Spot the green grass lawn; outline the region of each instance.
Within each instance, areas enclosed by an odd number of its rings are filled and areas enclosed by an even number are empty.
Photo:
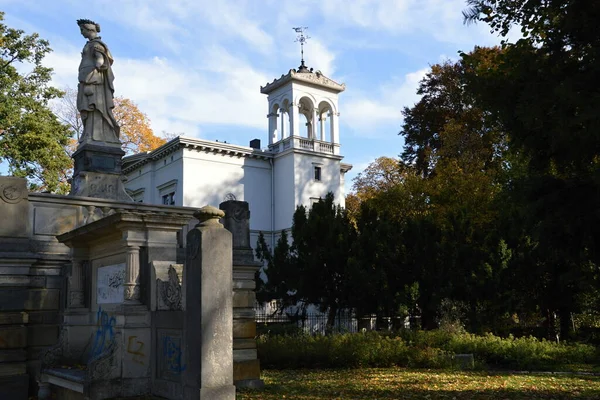
[[[463,372],[432,370],[411,370],[400,368],[366,368],[347,370],[264,370],[263,377],[267,388],[261,392],[243,391],[238,393],[237,400],[309,399],[313,400],[326,399],[453,399],[533,399],[600,399],[600,376],[548,375],[512,375],[503,373]]]

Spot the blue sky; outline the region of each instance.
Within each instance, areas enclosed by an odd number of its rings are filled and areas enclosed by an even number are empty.
[[[300,50],[293,27],[307,25],[310,38],[305,47],[306,65],[320,70],[327,76],[347,86],[340,96],[340,131],[341,153],[354,168],[347,174],[346,187],[350,188],[352,178],[378,156],[399,156],[403,142],[398,133],[402,124],[401,109],[417,102],[416,87],[429,66],[449,58],[456,59],[458,50],[469,51],[476,45],[495,45],[501,40],[483,24],[464,26],[461,12],[466,6],[465,0],[227,0],[123,0],[119,1],[29,0],[0,0],[0,9],[6,13],[5,22],[8,26],[38,33],[50,42],[54,51],[44,61],[55,70],[53,85],[76,87],[80,52],[85,42],[76,24],[78,18],[92,19],[101,25],[101,36],[114,55],[115,95],[131,98],[149,116],[155,133],[168,132],[244,145],[254,138],[260,138],[263,144],[267,143],[267,101],[259,87],[300,65]]]

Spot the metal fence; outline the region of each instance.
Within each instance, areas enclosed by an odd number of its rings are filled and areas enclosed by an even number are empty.
[[[271,331],[282,333],[287,332],[291,333],[300,331],[310,334],[326,334],[327,315],[314,313],[301,315],[275,314],[269,313],[262,310],[256,310],[256,320],[258,329],[262,332]],[[358,332],[358,319],[349,313],[341,313],[336,316],[333,328],[333,332],[340,333],[354,333]]]
[[[275,305],[269,306],[262,306],[257,304],[255,308],[255,315],[258,333],[295,333],[302,332],[310,334],[325,334],[327,329],[327,314],[321,313],[314,309],[308,312],[300,313],[300,309],[296,308],[291,308],[287,309],[283,312],[274,312],[278,309]],[[378,317],[375,315],[357,317],[351,310],[340,310],[336,316],[332,330],[333,333],[355,333],[360,331],[369,330],[390,331],[405,328],[410,328],[412,320],[407,317]],[[419,318],[417,317],[412,319],[413,326],[419,326]]]

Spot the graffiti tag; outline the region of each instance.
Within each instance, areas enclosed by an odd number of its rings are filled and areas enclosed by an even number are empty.
[[[144,344],[142,341],[136,340],[137,336],[129,336],[128,341],[127,352],[133,355],[132,360],[135,362],[143,365],[145,356],[144,351],[143,353]]]
[[[92,356],[95,357],[100,355],[112,345],[114,344],[114,329],[116,322],[115,316],[109,316],[100,306],[97,312],[97,328],[94,339],[92,352]]]
[[[174,374],[179,374],[185,370],[186,366],[182,364],[182,354],[181,347],[179,341],[169,336],[163,336],[163,352],[167,370]]]

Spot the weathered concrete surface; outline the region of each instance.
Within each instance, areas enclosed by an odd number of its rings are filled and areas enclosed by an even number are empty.
[[[185,305],[184,336],[184,349],[186,368],[183,372],[183,399],[235,400],[235,388],[233,384],[232,289],[232,235],[217,221],[225,214],[216,208],[206,206],[194,215],[201,222],[187,234],[187,257],[185,265],[184,292]]]
[[[264,388],[264,383],[260,378],[260,363],[257,355],[255,314],[254,310],[255,300],[255,275],[261,264],[255,261],[252,249],[250,245],[250,214],[248,202],[232,200],[221,203],[219,208],[226,213],[223,219],[224,227],[232,233],[233,242],[233,350],[234,370],[233,374],[235,387],[259,389]]]

